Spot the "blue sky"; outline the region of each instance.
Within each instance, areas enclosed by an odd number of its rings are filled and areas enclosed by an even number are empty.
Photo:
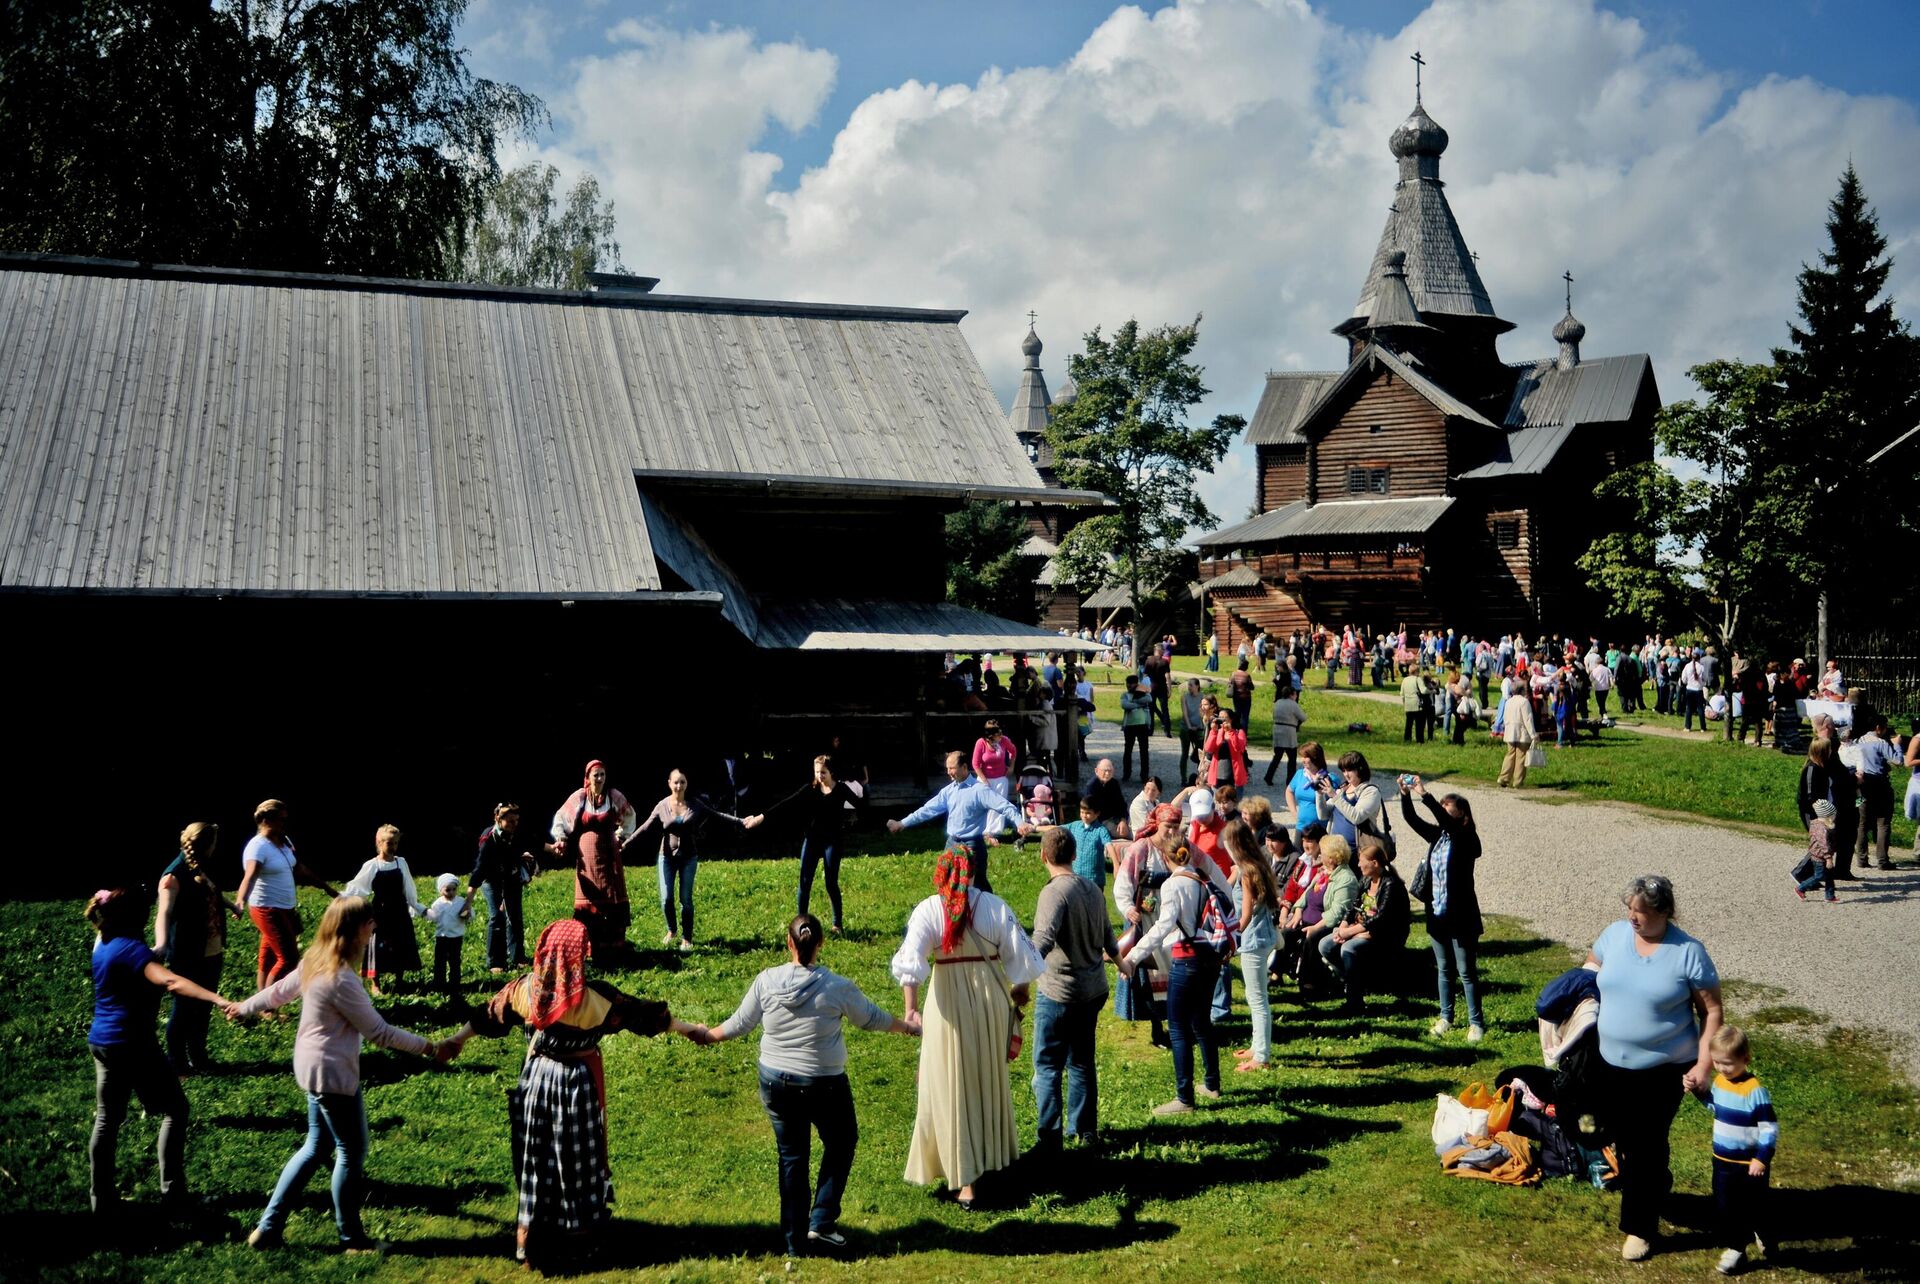
[[[1395,171],[1384,141],[1412,104],[1410,53],[1427,56],[1425,104],[1452,136],[1441,177],[1499,313],[1517,326],[1500,346],[1509,361],[1547,353],[1569,269],[1590,356],[1648,352],[1667,400],[1689,395],[1688,367],[1713,357],[1763,358],[1785,338],[1799,265],[1822,249],[1825,204],[1849,159],[1857,163],[1898,261],[1890,288],[1910,316],[1920,289],[1920,124],[1912,62],[1920,43],[1920,1],[1650,3],[1632,0],[1352,0],[1310,7],[1296,0],[1187,0],[1148,7],[984,0],[962,4],[613,0],[474,0],[463,35],[476,73],[517,82],[548,100],[555,127],[509,155],[596,174],[615,203],[624,260],[672,292],[968,308],[963,329],[1004,406],[1017,380],[1026,311],[1039,311],[1045,375],[1056,385],[1078,337],[1094,326],[1204,319],[1198,355],[1214,393],[1198,412],[1251,414],[1267,370],[1338,366],[1345,348],[1327,332],[1352,310],[1391,198]],[[1201,488],[1219,520],[1239,519],[1251,500],[1251,451],[1240,447]]]

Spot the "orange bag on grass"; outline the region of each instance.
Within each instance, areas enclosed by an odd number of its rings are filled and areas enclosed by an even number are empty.
[[[1468,1086],[1459,1096],[1461,1103],[1471,1109],[1482,1109],[1488,1112],[1487,1134],[1495,1135],[1508,1130],[1517,1108],[1517,1094],[1512,1084],[1505,1085],[1497,1090],[1489,1090],[1484,1082],[1476,1081]]]

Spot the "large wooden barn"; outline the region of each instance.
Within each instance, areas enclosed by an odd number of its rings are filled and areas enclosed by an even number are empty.
[[[1568,309],[1553,331],[1556,355],[1514,363],[1501,361],[1495,341],[1513,326],[1496,314],[1437,176],[1448,134],[1418,105],[1388,141],[1400,168],[1393,206],[1352,315],[1333,330],[1349,345],[1345,370],[1270,374],[1247,436],[1257,453],[1256,516],[1203,538],[1201,572],[1217,633],[1226,646],[1262,628],[1282,635],[1311,624],[1501,631],[1597,627],[1602,611],[1573,562],[1607,523],[1592,490],[1615,467],[1652,457],[1652,422],[1660,402],[1648,356],[1582,357],[1585,328]]]
[[[660,797],[668,768],[685,766],[699,791],[727,794],[726,763],[743,761],[762,797],[803,784],[806,760],[838,732],[850,754],[911,789],[948,744],[971,743],[973,721],[930,702],[944,651],[1059,646],[1056,635],[944,603],[943,516],[969,499],[1098,501],[1045,486],[1008,426],[952,311],[663,296],[645,278],[605,278],[591,291],[546,291],[7,256],[0,260],[0,571],[17,711],[8,796],[36,813],[61,799],[99,808],[111,858],[156,871],[182,821],[207,817],[235,824],[223,855],[235,862],[253,802],[286,797],[309,858],[338,870],[364,858],[380,821],[407,828],[416,869],[453,868],[498,799],[513,795],[542,818],[577,786],[583,762],[601,757],[635,802]]]

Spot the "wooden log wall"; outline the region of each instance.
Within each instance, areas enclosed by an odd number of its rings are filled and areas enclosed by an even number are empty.
[[[1259,511],[1266,512],[1307,498],[1307,448],[1304,444],[1292,446],[1257,446],[1256,503]]]
[[[1388,499],[1447,494],[1448,458],[1445,418],[1436,407],[1384,370],[1310,449],[1311,497],[1315,503],[1380,496],[1348,494],[1349,469],[1389,469]]]

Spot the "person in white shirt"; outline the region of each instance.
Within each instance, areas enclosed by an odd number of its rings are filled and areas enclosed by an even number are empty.
[[[1697,652],[1683,667],[1680,674],[1681,695],[1686,730],[1692,730],[1694,718],[1699,717],[1704,731],[1706,722],[1705,691],[1705,678],[1700,657]]]
[[[456,992],[461,982],[461,956],[463,941],[472,912],[472,889],[465,898],[456,896],[460,879],[454,873],[444,873],[435,881],[439,895],[425,913],[435,928],[433,967],[433,985],[449,996]]]
[[[365,863],[353,879],[343,888],[342,895],[366,897],[371,901],[376,927],[365,970],[372,996],[383,997],[380,979],[385,976],[389,984],[422,966],[412,920],[424,916],[413,877],[405,859],[398,854],[402,835],[396,826],[383,824],[376,833],[376,856]]]

